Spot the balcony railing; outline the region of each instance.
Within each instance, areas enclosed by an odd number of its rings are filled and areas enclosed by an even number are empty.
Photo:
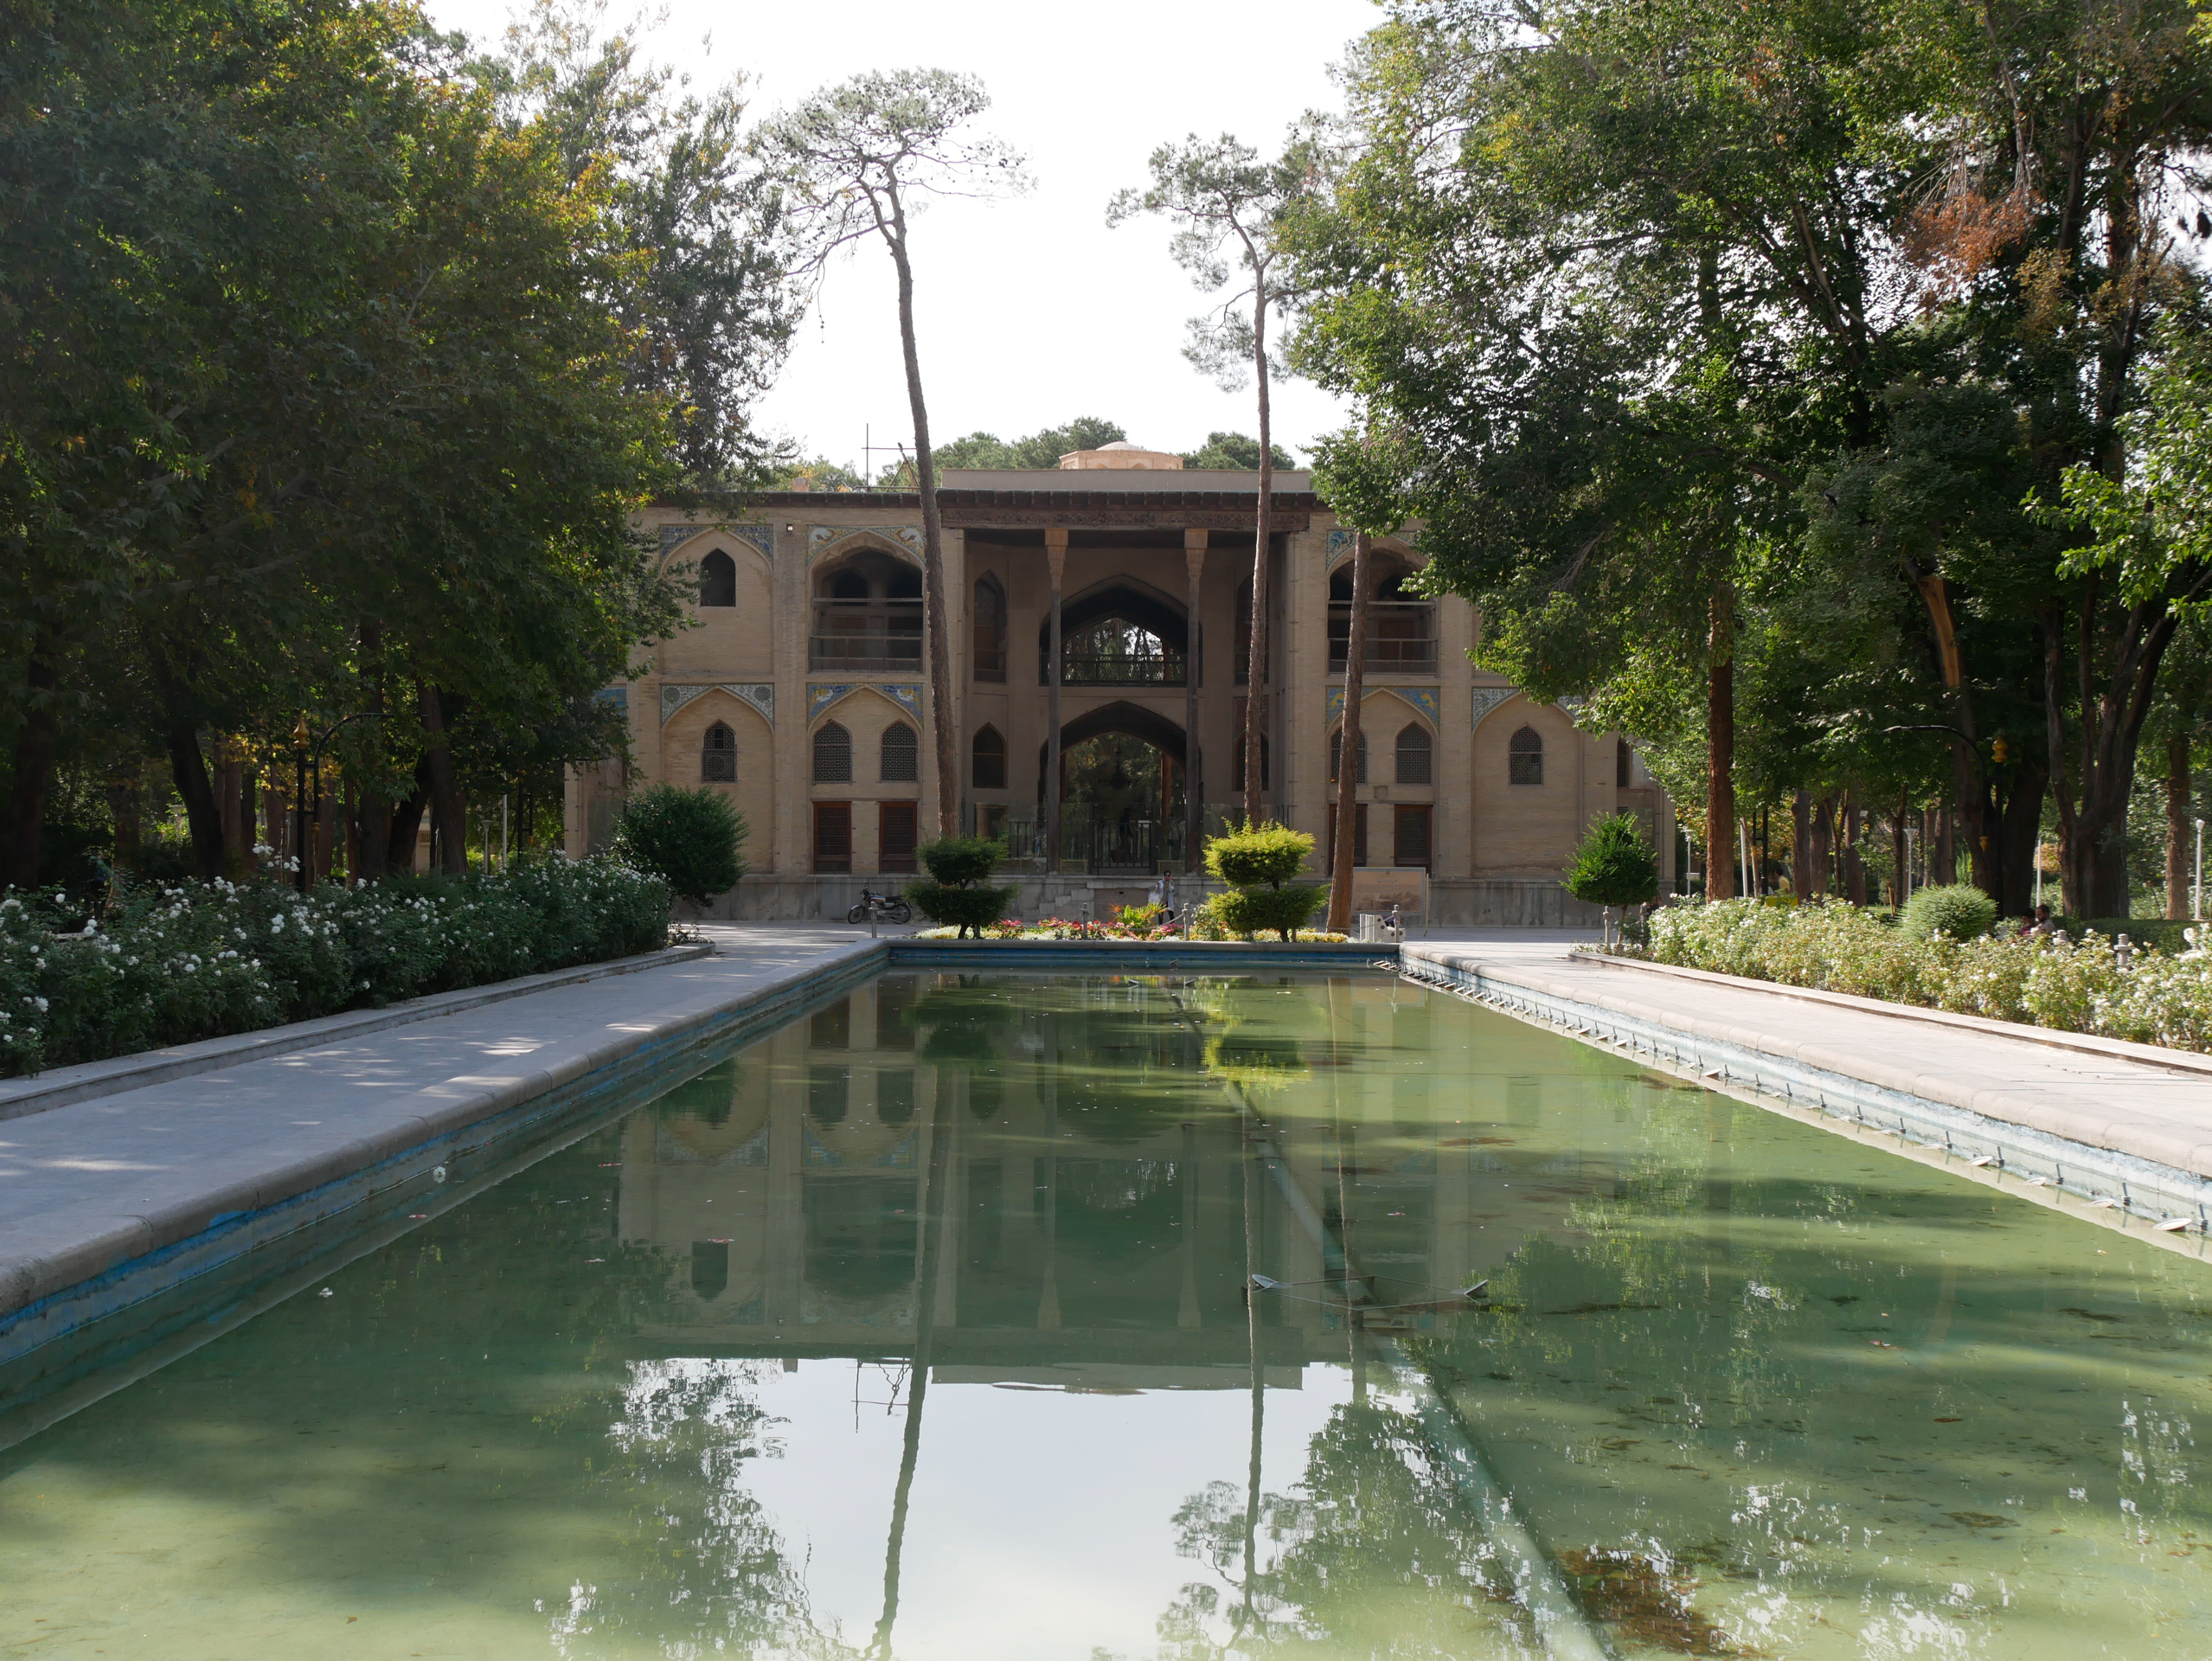
[[[1062,651],[1062,685],[1077,686],[1151,685],[1180,687],[1185,683],[1186,661],[1181,655],[1143,656],[1123,654],[1075,654]]]
[[[1372,670],[1427,675],[1436,673],[1437,644],[1433,637],[1433,607],[1420,602],[1375,601],[1369,603],[1364,668]],[[1329,624],[1330,669],[1340,671],[1346,666],[1351,607],[1346,603],[1331,604]]]
[[[923,659],[923,601],[917,600],[857,600],[816,601],[809,657],[810,669],[818,670],[894,671],[919,670]]]
[[[1179,811],[1171,818],[1128,818],[1084,805],[1067,804],[1061,825],[1061,869],[1064,874],[1104,875],[1186,874],[1198,868],[1185,857],[1183,820]],[[1029,805],[1016,807],[970,802],[964,806],[964,823],[969,833],[1003,841],[1009,850],[1003,870],[1032,875],[1045,869],[1046,836],[1042,815]],[[1201,811],[1202,836],[1218,835],[1242,816],[1240,803],[1206,804]]]

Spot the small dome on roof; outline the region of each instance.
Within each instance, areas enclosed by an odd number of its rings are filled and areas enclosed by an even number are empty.
[[[1083,470],[1096,469],[1174,471],[1183,468],[1182,458],[1169,452],[1155,452],[1126,440],[1115,440],[1093,449],[1072,452],[1060,457],[1059,465],[1061,470]]]

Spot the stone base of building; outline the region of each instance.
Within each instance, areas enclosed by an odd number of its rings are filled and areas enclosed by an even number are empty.
[[[1432,883],[1430,915],[1420,920],[1433,924],[1542,928],[1598,928],[1600,908],[1573,899],[1556,882],[1531,879],[1472,879]],[[842,920],[863,888],[894,893],[916,879],[909,875],[757,875],[744,877],[737,888],[717,897],[702,914],[708,921]],[[1009,914],[1027,920],[1055,917],[1075,920],[1106,920],[1117,907],[1145,904],[1152,895],[1155,879],[1141,876],[1016,876],[1008,879],[1017,890]],[[1177,898],[1183,905],[1195,904],[1218,886],[1176,879]]]

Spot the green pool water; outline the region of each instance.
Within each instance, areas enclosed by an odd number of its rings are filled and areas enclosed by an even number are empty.
[[[891,975],[760,1042],[0,1455],[0,1657],[856,1657],[1118,1661],[1138,1658],[1754,1654],[1782,1658],[2212,1656],[2212,1504],[2193,1437],[2212,1369],[2212,1270],[2157,1247],[1676,1081],[1427,990],[1385,979],[1090,980]],[[1347,1318],[1340,1248],[1369,1308]]]

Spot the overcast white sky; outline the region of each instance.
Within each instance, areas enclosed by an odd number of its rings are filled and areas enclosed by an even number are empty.
[[[1292,119],[1335,99],[1327,72],[1350,41],[1382,19],[1372,0],[1138,0],[1079,7],[970,0],[933,4],[865,0],[758,8],[702,0],[668,0],[649,40],[702,83],[747,73],[758,114],[862,70],[936,66],[981,75],[996,101],[984,123],[1027,154],[1037,185],[1029,196],[996,204],[938,204],[915,230],[920,343],[933,434],[939,441],[982,428],[1009,439],[1087,414],[1120,421],[1136,442],[1166,450],[1195,449],[1212,429],[1255,430],[1252,393],[1224,394],[1181,358],[1185,320],[1203,304],[1168,255],[1165,224],[1145,220],[1108,232],[1104,208],[1117,189],[1144,183],[1146,157],[1159,142],[1228,131],[1263,150],[1278,147]],[[766,426],[796,436],[809,452],[856,465],[866,426],[880,446],[910,436],[888,258],[870,247],[831,274],[761,413]],[[1277,439],[1296,449],[1344,419],[1337,404],[1307,384],[1280,385],[1274,402]],[[491,42],[510,15],[510,0],[426,0],[434,22]],[[635,8],[616,0],[608,17],[626,18]]]

